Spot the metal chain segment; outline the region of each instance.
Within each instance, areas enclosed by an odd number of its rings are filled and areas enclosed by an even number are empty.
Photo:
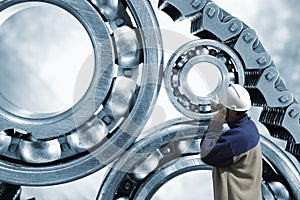
[[[279,107],[286,107],[288,106],[294,101],[293,96],[289,91],[285,90],[280,91],[276,89],[274,91],[274,87],[278,84],[275,83],[279,83],[280,77],[278,70],[273,66],[271,66],[264,70],[259,79],[256,85],[256,89],[260,91],[264,97],[266,102],[267,106],[272,108]],[[272,95],[267,94],[271,91],[272,91]]]
[[[281,78],[278,71],[275,66],[270,57],[259,40],[255,31],[238,19],[229,14],[210,1],[196,1],[200,6],[197,11],[193,10],[193,15],[185,9],[190,8],[193,1],[167,0],[160,0],[159,4],[159,8],[164,11],[173,19],[178,20],[182,20],[187,18],[191,18],[191,33],[197,36],[201,39],[214,39],[229,46],[240,57],[244,67],[245,87],[249,90],[254,106],[258,106],[263,107],[263,112],[261,113],[260,120],[269,130],[270,134],[275,137],[288,141],[286,150],[290,152],[297,157],[300,162],[300,145],[299,134],[300,126],[299,106],[293,96],[288,90]],[[175,13],[170,11],[176,10]]]
[[[191,17],[198,13],[205,5],[207,3],[206,0],[186,0],[188,1],[174,0],[169,1],[163,0],[159,0],[158,7],[163,11],[167,13],[174,21],[179,20],[181,20],[188,17]]]
[[[200,28],[201,29],[196,31],[198,34],[201,30],[205,30],[215,34],[215,33],[219,33],[222,32],[222,34],[218,34],[217,36],[222,42],[226,41],[235,37],[242,31],[243,27],[243,26],[242,22],[237,19],[232,17],[226,13],[221,10],[217,5],[211,2],[207,3],[202,12],[202,17],[192,23],[192,27],[194,27],[196,23],[200,23],[201,24],[196,26]],[[193,30],[195,31],[195,27]],[[218,24],[218,26],[215,25]]]
[[[253,29],[247,28],[243,30],[243,31],[239,37],[235,45],[234,44],[234,48],[240,55],[245,64],[245,69],[262,69],[268,67],[271,63],[271,59],[270,57],[264,49],[260,42],[259,43],[258,37]]]

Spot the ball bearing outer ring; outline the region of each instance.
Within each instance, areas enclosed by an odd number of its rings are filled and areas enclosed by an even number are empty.
[[[230,58],[234,65],[235,70],[237,75],[236,80],[231,80],[231,77],[229,77],[229,72],[224,73],[226,69],[225,64],[220,64],[221,61],[217,62],[213,62],[218,59],[214,56],[208,55],[196,55],[188,60],[184,65],[188,65],[192,62],[196,60],[198,62],[210,62],[218,66],[219,70],[221,73],[222,79],[218,86],[216,90],[220,91],[220,88],[224,87],[232,82],[238,83],[242,85],[244,84],[244,73],[243,66],[238,57],[230,48],[223,44],[217,41],[205,39],[200,40],[195,40],[185,44],[176,51],[171,57],[168,62],[167,67],[164,74],[164,79],[168,96],[172,103],[178,111],[185,115],[194,119],[210,119],[214,113],[210,112],[201,112],[203,111],[196,112],[185,107],[179,102],[174,94],[174,90],[172,84],[172,71],[178,60],[185,52],[189,51],[194,48],[199,47],[210,47],[215,48],[227,54]],[[189,101],[192,101],[197,104],[211,107],[209,99],[213,96],[207,97],[201,97],[195,96],[196,101],[190,97],[188,90],[185,90],[187,94],[185,94]],[[180,74],[186,75],[185,70],[190,66],[184,66],[180,73],[178,72],[180,77]],[[181,83],[183,87],[187,88],[185,83]],[[213,92],[213,94],[217,95],[217,92]],[[188,77],[184,77],[185,79]],[[212,57],[212,59],[209,58]],[[181,79],[181,77],[178,78]]]
[[[200,170],[207,170],[212,168],[203,163],[200,158],[200,143],[201,133],[205,132],[209,122],[202,122],[190,121],[179,119],[175,119],[166,123],[165,127],[156,128],[150,131],[151,137],[140,140],[129,149],[129,153],[116,162],[113,167],[109,171],[98,193],[98,199],[127,199],[150,199],[161,186],[173,178],[180,175],[191,171]],[[271,163],[282,176],[286,181],[290,194],[297,199],[299,196],[300,183],[299,166],[292,162],[285,152],[283,151],[268,139],[261,135],[261,144],[264,161]],[[154,162],[159,164],[146,174],[143,179],[134,179],[136,167],[147,161],[146,157],[157,152],[156,157],[162,162]],[[176,148],[176,145],[172,146],[172,141],[179,145],[182,141],[184,148]],[[266,184],[263,180],[262,187]],[[170,154],[176,155],[171,158]],[[164,157],[168,162],[164,162]],[[171,150],[166,151],[167,147]],[[264,194],[268,195],[269,193]]]
[[[128,7],[132,13],[137,26],[141,29],[141,39],[144,53],[142,77],[141,83],[138,95],[134,106],[126,119],[106,140],[101,143],[101,146],[90,153],[69,161],[61,163],[57,165],[24,165],[20,163],[16,163],[12,164],[5,160],[0,160],[0,179],[12,184],[36,186],[53,185],[71,181],[84,177],[104,167],[113,161],[129,147],[134,141],[142,129],[149,117],[156,100],[160,86],[162,74],[162,55],[161,38],[157,21],[152,8],[149,2],[145,0],[127,0]],[[68,11],[73,15],[80,20],[88,31],[91,38],[99,37],[100,44],[93,42],[96,53],[100,51],[100,55],[104,56],[103,61],[99,57],[95,60],[101,62],[101,65],[110,66],[113,62],[111,53],[105,48],[100,48],[107,43],[101,44],[101,42],[108,42],[109,47],[112,47],[110,38],[101,35],[101,30],[97,31],[101,27],[106,29],[100,16],[88,1],[82,1],[78,2],[70,1],[51,0],[47,1],[38,1],[51,3]],[[17,3],[25,2],[27,1],[13,1],[0,1],[2,10]],[[103,83],[105,87],[110,87],[110,81]],[[100,106],[102,97],[99,97],[98,103]],[[10,128],[14,128],[15,123],[8,122],[12,124]],[[112,69],[107,69],[108,73],[112,73]],[[92,19],[91,25],[88,19]],[[78,105],[77,110],[81,109]],[[102,54],[100,50],[104,51]]]

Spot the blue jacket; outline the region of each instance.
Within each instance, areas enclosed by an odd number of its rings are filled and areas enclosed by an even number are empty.
[[[228,123],[230,129],[222,133],[223,125],[216,121],[212,120],[207,131],[204,135],[201,142],[201,157],[203,162],[214,167],[213,172],[214,194],[215,200],[220,199],[224,200],[229,199],[240,199],[245,200],[260,199],[262,198],[261,191],[262,165],[262,159],[259,138],[260,138],[259,133],[255,124],[246,114],[244,117],[238,120]]]

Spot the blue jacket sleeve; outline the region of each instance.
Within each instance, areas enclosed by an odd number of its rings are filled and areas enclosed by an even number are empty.
[[[203,162],[209,165],[217,167],[224,167],[232,165],[234,161],[233,160],[233,155],[230,144],[226,137],[222,136],[222,125],[215,121],[212,121],[209,126],[207,133],[205,134],[204,135],[200,144],[201,152],[201,158]]]
[[[221,137],[214,146],[209,153],[204,156],[206,157],[202,157],[202,161],[207,164],[212,166],[219,167],[226,167],[231,165],[234,164],[232,151],[231,150],[229,142],[225,140]]]

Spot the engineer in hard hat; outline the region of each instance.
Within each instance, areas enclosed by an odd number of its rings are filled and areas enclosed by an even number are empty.
[[[207,131],[204,135],[201,142],[201,158],[203,162],[209,165],[214,166],[212,175],[213,177],[214,199],[217,200],[258,200],[262,199],[261,187],[262,173],[262,155],[259,140],[260,138],[258,130],[255,124],[246,113],[251,107],[250,95],[246,89],[240,85],[236,84],[231,85],[225,89],[225,94],[218,102],[212,101],[212,106],[218,108],[218,112],[211,121]],[[226,121],[230,129],[226,131],[223,131],[223,123]]]

